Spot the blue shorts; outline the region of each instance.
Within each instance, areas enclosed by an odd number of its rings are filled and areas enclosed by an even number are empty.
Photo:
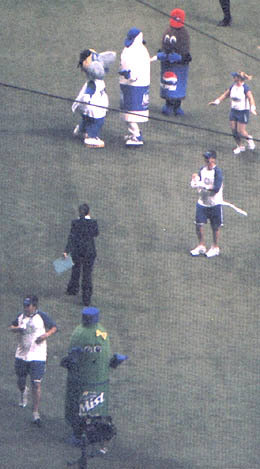
[[[32,382],[41,382],[42,379],[45,373],[46,363],[45,361],[27,361],[17,358],[15,360],[15,371],[17,376],[21,378],[26,378],[29,373]]]
[[[223,225],[223,216],[222,205],[218,205],[210,207],[206,207],[201,205],[197,203],[196,208],[196,218],[195,222],[197,225],[201,225],[206,224],[208,219],[209,219],[212,227],[216,229]]]
[[[249,122],[249,110],[239,110],[231,109],[230,111],[229,120],[232,121],[233,121],[246,124]]]

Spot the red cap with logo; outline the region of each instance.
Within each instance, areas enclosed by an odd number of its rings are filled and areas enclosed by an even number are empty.
[[[170,22],[170,26],[172,26],[174,28],[180,28],[184,26],[184,25],[186,14],[184,10],[177,8],[176,8],[172,10],[170,14],[171,17]]]

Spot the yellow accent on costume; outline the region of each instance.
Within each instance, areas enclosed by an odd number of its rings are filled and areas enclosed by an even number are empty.
[[[104,339],[102,340],[106,340],[107,336],[108,336],[107,332],[103,332],[98,329],[96,331],[96,337],[98,337],[100,336]]]
[[[92,53],[92,54],[87,57],[84,61],[82,65],[83,65],[84,68],[87,68],[92,62],[93,53],[96,53],[97,52],[93,49],[89,49]]]

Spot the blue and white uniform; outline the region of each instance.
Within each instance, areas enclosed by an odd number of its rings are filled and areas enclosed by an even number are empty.
[[[243,83],[240,87],[234,83],[230,88],[229,94],[231,102],[231,107],[229,119],[231,121],[235,121],[247,124],[249,120],[249,116],[250,104],[247,94],[250,89],[247,84]]]
[[[212,169],[207,169],[209,168],[205,166],[200,169],[198,174],[199,178],[199,182],[194,185],[191,181],[191,187],[198,187],[199,197],[196,207],[196,217],[195,224],[202,225],[207,223],[207,219],[209,219],[212,226],[216,228],[223,224],[223,214],[222,210],[223,194],[223,177],[221,169],[216,166]]]
[[[86,82],[83,86],[72,107],[72,111],[75,112],[76,108],[80,112],[82,119],[79,128],[80,133],[85,133],[91,138],[95,138],[99,136],[102,127],[104,123],[109,104],[109,100],[106,91],[105,84],[104,80],[90,80]]]
[[[19,376],[30,373],[32,381],[41,381],[45,371],[45,365],[47,357],[47,341],[45,340],[39,343],[36,342],[36,339],[44,334],[53,327],[56,327],[56,323],[45,313],[37,310],[36,312],[29,317],[23,313],[19,313],[16,319],[12,323],[13,326],[17,326],[23,330],[21,334],[18,337],[18,344],[15,356],[15,364],[16,374]]]

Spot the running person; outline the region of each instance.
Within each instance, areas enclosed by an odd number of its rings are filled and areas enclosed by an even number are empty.
[[[15,370],[17,377],[17,384],[21,394],[20,403],[20,407],[26,407],[27,403],[28,388],[26,385],[27,375],[30,374],[32,388],[33,410],[33,422],[39,426],[41,423],[39,412],[39,406],[41,394],[41,382],[45,372],[47,353],[47,338],[56,333],[57,329],[56,323],[45,313],[38,310],[38,299],[36,295],[31,295],[24,298],[23,305],[24,311],[19,313],[9,328],[13,332],[18,334],[18,345],[15,356]]]
[[[213,101],[209,102],[209,105],[218,105],[229,96],[231,100],[231,108],[229,118],[233,136],[236,142],[237,147],[233,149],[234,154],[238,154],[246,150],[244,143],[241,138],[247,139],[248,147],[251,151],[255,149],[255,144],[252,136],[248,134],[246,127],[249,121],[249,110],[255,115],[257,115],[254,97],[249,87],[245,82],[246,79],[250,80],[253,78],[244,72],[241,71],[230,74],[234,77],[234,83],[220,96]]]
[[[198,256],[202,254],[209,258],[219,255],[220,250],[218,245],[220,232],[220,228],[223,224],[222,201],[223,203],[223,177],[221,169],[216,166],[216,153],[213,149],[202,154],[207,164],[200,169],[198,174],[194,173],[192,176],[191,187],[197,189],[199,193],[199,198],[196,207],[196,216],[195,220],[196,228],[196,233],[198,237],[199,243],[197,247],[190,251],[192,256]],[[204,230],[204,226],[209,218],[213,235],[213,243],[210,249],[207,251],[205,243]]]

